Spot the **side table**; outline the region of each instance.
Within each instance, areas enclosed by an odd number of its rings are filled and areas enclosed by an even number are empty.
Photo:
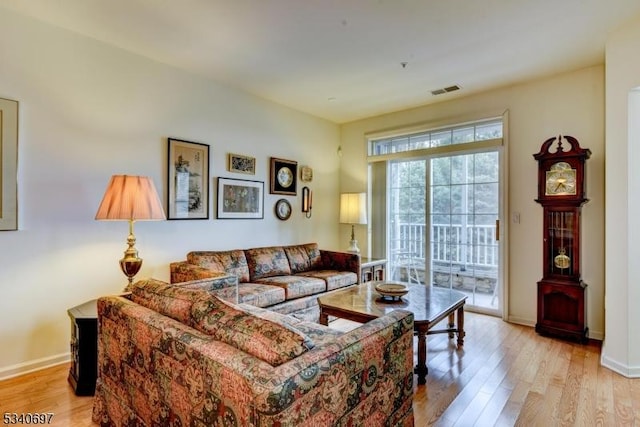
[[[93,395],[95,390],[97,371],[97,300],[90,301],[69,309],[68,314],[71,320],[71,339],[70,343],[71,353],[71,365],[68,380],[74,390],[76,395],[83,396]]]
[[[379,281],[385,280],[385,275],[387,260],[382,258],[373,258],[361,257],[361,281],[362,283],[374,280]]]

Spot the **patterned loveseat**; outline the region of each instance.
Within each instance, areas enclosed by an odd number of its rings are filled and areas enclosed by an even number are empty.
[[[170,264],[170,283],[179,283],[225,275],[232,275],[238,277],[238,301],[307,320],[317,321],[319,314],[317,296],[322,293],[359,283],[360,255],[351,253],[321,250],[316,243],[287,246],[277,246],[221,251],[196,251],[188,253],[185,261],[174,262]]]
[[[103,426],[345,426],[412,426],[413,364],[413,314],[398,310],[345,333],[320,325],[245,304],[231,304],[191,283],[187,285],[169,284],[151,279],[134,283],[131,295],[103,297],[98,300],[99,338],[99,375],[94,403],[93,421]]]

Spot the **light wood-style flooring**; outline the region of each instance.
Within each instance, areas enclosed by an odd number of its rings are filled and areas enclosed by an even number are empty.
[[[466,312],[465,319],[466,336],[464,349],[458,350],[445,334],[428,336],[428,361],[429,373],[426,386],[415,386],[414,409],[416,426],[582,426],[640,426],[640,379],[629,379],[599,365],[600,347],[595,343],[580,345],[537,335],[532,328],[507,323],[497,318]],[[91,426],[92,397],[76,397],[67,382],[68,365],[64,364],[0,382],[0,415],[9,412],[53,412],[53,426]]]

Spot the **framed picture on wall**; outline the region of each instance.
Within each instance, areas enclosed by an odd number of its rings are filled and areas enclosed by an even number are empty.
[[[270,180],[270,194],[296,195],[297,177],[297,162],[295,161],[271,157]]]
[[[228,155],[228,171],[233,172],[255,175],[255,171],[256,159],[253,157],[230,153]]]
[[[168,138],[168,197],[167,218],[171,220],[186,219],[209,219],[209,145],[172,138]]]
[[[18,166],[18,101],[0,98],[0,158],[1,162],[0,171],[0,230],[18,230],[18,225],[17,174]]]
[[[219,177],[217,188],[217,219],[262,219],[264,216],[264,182],[260,181],[244,180]]]

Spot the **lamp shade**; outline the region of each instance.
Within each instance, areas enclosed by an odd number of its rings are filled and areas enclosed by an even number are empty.
[[[132,221],[141,220],[162,220],[166,219],[164,211],[154,184],[151,178],[143,176],[117,175],[112,176],[97,212],[95,219],[100,220],[128,220]]]
[[[351,224],[367,224],[366,199],[366,193],[342,193],[340,201],[340,223]]]

